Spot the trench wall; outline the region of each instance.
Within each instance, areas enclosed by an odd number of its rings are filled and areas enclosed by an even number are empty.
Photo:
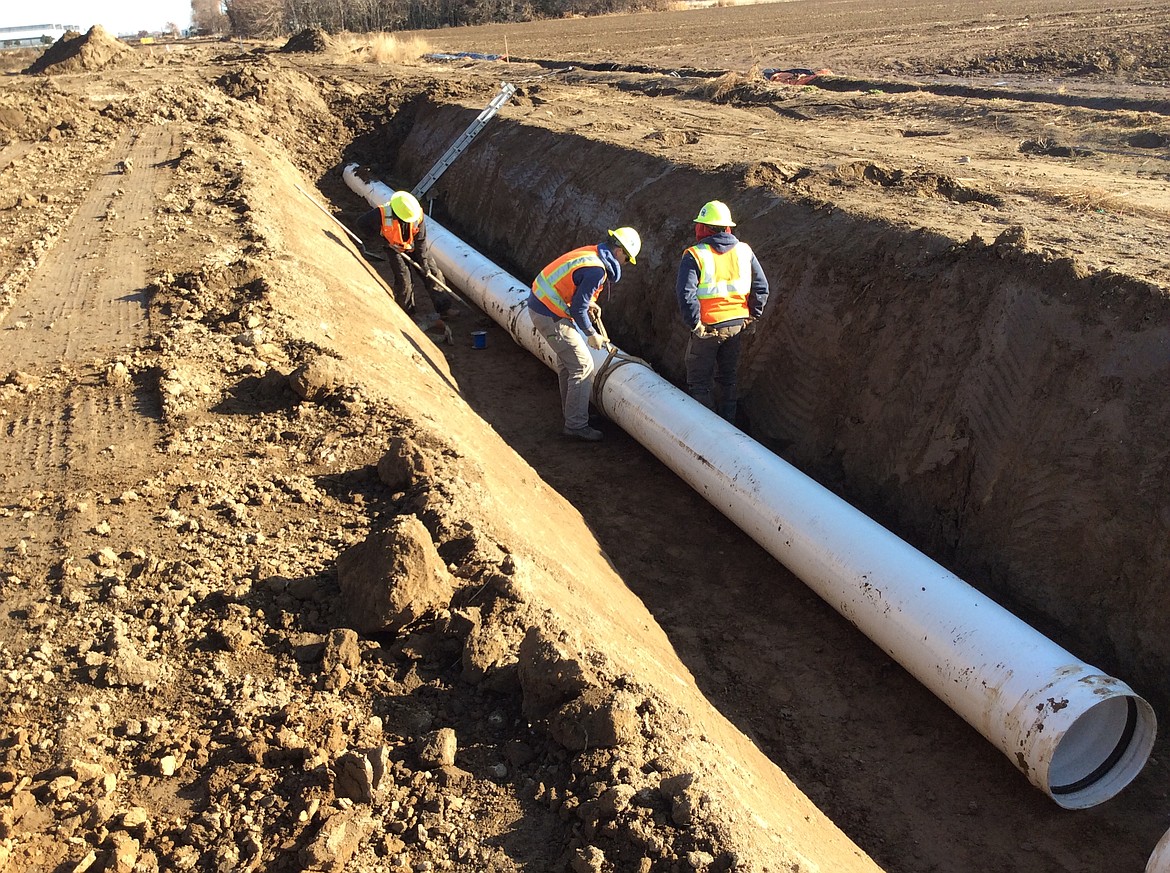
[[[1047,259],[1016,246],[976,244],[863,219],[833,206],[747,183],[742,166],[706,173],[654,156],[496,118],[433,188],[435,217],[524,281],[569,247],[601,240],[605,228],[629,223],[641,232],[645,248],[604,306],[614,340],[681,386],[686,330],[678,318],[673,291],[678,259],[693,237],[691,220],[701,203],[717,197],[731,203],[741,237],[753,245],[772,283],[773,296],[759,332],[749,341],[741,368],[742,426],[779,454],[1078,655],[1128,682],[1159,706],[1170,704],[1164,681],[1170,663],[1170,302],[1149,288],[1120,276],[1084,275],[1072,261]],[[393,168],[398,179],[419,180],[477,114],[466,108],[422,102],[412,107],[413,120]]]

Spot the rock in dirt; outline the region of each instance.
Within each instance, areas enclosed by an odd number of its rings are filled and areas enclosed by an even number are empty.
[[[373,764],[368,757],[352,752],[347,752],[339,758],[335,765],[334,792],[339,797],[348,798],[360,803],[369,804],[373,802],[375,787],[375,776]]]
[[[342,608],[357,631],[364,633],[395,631],[424,615],[429,610],[443,608],[449,604],[455,589],[453,582],[425,526],[415,516],[401,516],[393,521],[386,531],[375,534],[338,556],[338,579],[342,594]]]
[[[397,437],[392,440],[386,453],[377,463],[377,470],[380,480],[392,491],[402,491],[413,485],[433,477],[435,472],[433,464],[422,452],[414,441],[407,437]]]
[[[634,742],[640,734],[639,722],[633,701],[629,696],[599,688],[589,688],[579,697],[562,706],[549,720],[549,732],[555,740],[569,750],[577,751],[594,748],[612,748]]]
[[[454,765],[458,745],[455,731],[450,728],[442,728],[425,735],[420,741],[418,751],[419,760],[424,768],[443,767],[450,767]]]
[[[161,679],[162,671],[158,663],[149,661],[140,655],[135,645],[125,637],[117,636],[111,647],[111,651],[104,673],[105,683],[111,687],[125,687],[150,689],[156,686]]]
[[[111,873],[132,873],[139,856],[140,842],[129,834],[124,832],[114,831],[107,840],[108,858],[105,869]]]
[[[359,666],[361,656],[357,633],[347,628],[337,628],[330,631],[326,639],[324,651],[322,657],[322,667],[325,672],[330,672],[335,666],[342,666],[351,671]]]
[[[593,845],[575,850],[571,863],[571,870],[575,873],[604,873],[606,859],[603,851]]]
[[[470,684],[484,683],[488,688],[506,693],[518,686],[517,671],[517,658],[514,645],[499,623],[483,623],[478,609],[470,608],[455,616],[470,623],[466,632],[461,634],[464,641],[462,653],[462,678]]]
[[[309,401],[317,401],[322,399],[345,383],[346,370],[336,358],[321,356],[297,368],[288,378],[289,384],[299,397]]]
[[[540,719],[582,694],[586,689],[596,684],[595,680],[582,664],[562,649],[558,642],[541,629],[536,627],[530,628],[520,646],[518,667],[519,679],[523,692],[523,709],[525,716],[531,719]]]
[[[343,869],[373,829],[373,822],[367,814],[356,808],[334,813],[325,820],[313,841],[301,851],[302,870],[326,873]]]

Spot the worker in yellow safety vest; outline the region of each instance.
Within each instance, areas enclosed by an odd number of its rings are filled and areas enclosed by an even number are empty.
[[[562,255],[543,269],[533,282],[526,306],[535,328],[549,343],[557,357],[559,382],[564,420],[563,434],[568,437],[593,442],[602,440],[602,433],[589,425],[588,410],[594,361],[589,349],[599,350],[606,346],[608,338],[590,310],[605,287],[620,280],[622,263],[634,264],[641,249],[640,236],[632,227],[621,227],[608,231],[607,241],[574,249]]]
[[[710,201],[703,206],[694,221],[696,243],[685,250],[680,264],[676,284],[676,295],[683,322],[690,331],[685,361],[688,394],[733,424],[737,408],[737,373],[743,338],[754,327],[753,322],[763,314],[769,295],[768,281],[758,260],[749,245],[738,240],[731,230],[735,225],[729,208],[722,201]]]
[[[414,314],[418,303],[412,267],[421,272],[437,313],[441,316],[448,315],[453,301],[442,288],[443,278],[428,249],[424,212],[420,203],[409,191],[396,191],[386,204],[374,207],[356,221],[357,230],[368,240],[382,238],[388,251],[388,261],[393,275],[396,300],[408,314]]]

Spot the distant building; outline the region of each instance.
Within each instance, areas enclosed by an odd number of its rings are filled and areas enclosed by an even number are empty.
[[[54,44],[64,34],[69,31],[81,32],[78,25],[45,24],[17,27],[0,27],[0,48],[36,47]]]

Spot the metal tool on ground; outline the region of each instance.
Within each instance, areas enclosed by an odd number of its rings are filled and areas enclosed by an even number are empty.
[[[496,95],[465,131],[452,144],[433,167],[411,191],[415,197],[421,199],[430,189],[446,169],[451,165],[502,106],[516,91],[515,85],[504,82]]]
[[[331,219],[358,245],[363,255],[371,259],[381,261],[387,260],[385,256],[377,252],[368,250],[362,240],[298,184],[294,183],[294,186]]]

